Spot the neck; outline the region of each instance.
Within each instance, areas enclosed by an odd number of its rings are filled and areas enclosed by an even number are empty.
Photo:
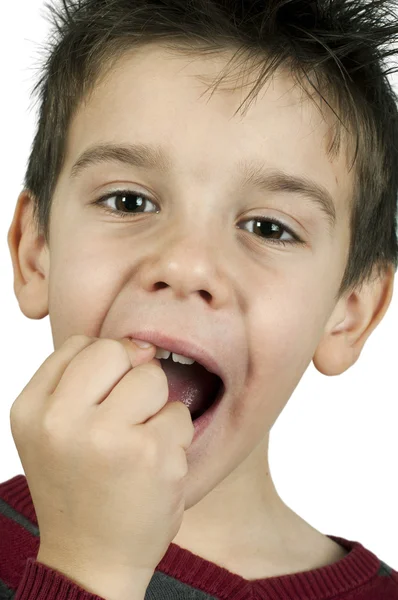
[[[277,493],[271,477],[268,461],[268,438],[241,465],[198,503],[185,511],[181,528],[172,542],[207,560],[238,574],[247,579],[259,579],[314,569],[334,562],[344,556],[342,548],[308,524],[284,503]]]
[[[203,554],[224,555],[242,553],[246,554],[248,547],[257,548],[265,544],[272,549],[280,545],[281,535],[288,528],[294,514],[283,502],[279,496],[272,480],[268,463],[268,453],[263,444],[233,472],[199,502],[185,512],[181,527],[173,542],[206,558]]]

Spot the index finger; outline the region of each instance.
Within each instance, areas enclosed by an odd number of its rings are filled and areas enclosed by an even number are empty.
[[[49,355],[32,377],[11,406],[10,414],[11,422],[15,421],[19,405],[23,401],[23,412],[29,419],[28,413],[37,411],[38,403],[43,404],[48,396],[54,392],[62,376],[69,364],[77,354],[94,342],[96,338],[79,334],[73,335],[66,339],[62,346]],[[27,402],[24,401],[28,398]]]
[[[47,358],[33,376],[21,393],[29,387],[29,393],[45,395],[51,395],[56,388],[65,370],[73,358],[85,348],[93,343],[97,338],[79,334],[71,336],[65,340],[63,344],[51,354]]]

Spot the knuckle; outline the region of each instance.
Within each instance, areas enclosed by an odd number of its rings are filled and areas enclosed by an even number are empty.
[[[45,412],[42,419],[42,427],[43,433],[47,438],[55,438],[59,436],[65,423],[65,416],[61,415],[58,409],[57,410],[52,404]]]
[[[136,367],[136,371],[138,368],[141,372],[148,373],[153,377],[159,381],[160,385],[164,386],[168,384],[167,376],[163,369],[155,364],[148,363],[144,363]]]
[[[15,422],[19,420],[20,418],[20,401],[19,403],[20,396],[18,396],[14,401],[12,405],[11,404],[10,414],[10,418]]]
[[[102,457],[108,457],[114,454],[115,446],[115,437],[112,431],[107,427],[98,423],[89,429],[87,437],[87,440],[91,448],[98,454]]]
[[[175,475],[177,480],[179,480],[185,478],[188,473],[188,464],[185,451],[184,452],[183,448],[179,448],[179,451],[178,456],[175,461]]]
[[[21,408],[19,400],[20,396],[13,402],[10,410],[9,417],[11,429],[13,436],[17,435],[22,430],[24,425],[23,412]]]
[[[150,430],[148,427],[143,425],[142,428],[137,429],[135,437],[135,449],[147,467],[152,468],[157,466],[161,460],[161,455],[162,455],[158,437],[155,432]]]

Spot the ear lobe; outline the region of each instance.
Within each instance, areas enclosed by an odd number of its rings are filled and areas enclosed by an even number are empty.
[[[29,190],[23,190],[19,196],[15,210],[13,220],[9,229],[7,239],[12,261],[14,280],[14,292],[16,296],[21,310],[26,317],[33,319],[40,319],[48,315],[48,292],[49,254],[48,249],[42,236],[38,237],[33,219],[32,199]]]
[[[363,284],[361,288],[340,299],[335,308],[325,328],[325,333],[317,348],[313,358],[313,363],[316,369],[323,374],[330,376],[339,375],[355,364],[368,338],[383,318],[390,304],[393,293],[395,272],[392,265],[384,275],[375,280]]]
[[[347,331],[342,331],[336,336],[330,335],[322,340],[318,346],[313,358],[313,363],[316,369],[321,373],[328,376],[340,375],[353,365],[357,360],[360,354],[361,348],[357,346],[352,346],[349,341]]]

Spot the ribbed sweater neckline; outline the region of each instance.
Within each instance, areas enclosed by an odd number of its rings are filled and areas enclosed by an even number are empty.
[[[182,582],[218,598],[228,600],[242,600],[266,598],[272,600],[326,600],[334,598],[364,584],[377,574],[380,566],[380,560],[375,555],[358,542],[332,535],[326,535],[332,540],[349,550],[348,554],[340,560],[330,565],[324,566],[314,570],[250,581],[190,552],[190,551],[172,543],[157,568],[164,573]]]
[[[270,600],[326,600],[331,599],[363,585],[376,575],[380,567],[380,559],[358,542],[332,535],[326,536],[346,549],[350,552],[339,561],[313,570],[250,581],[171,542],[166,554],[155,569],[192,587],[223,600],[244,600],[266,598]],[[25,475],[18,475],[13,478],[0,484],[0,497],[12,507],[37,526],[37,518]]]

